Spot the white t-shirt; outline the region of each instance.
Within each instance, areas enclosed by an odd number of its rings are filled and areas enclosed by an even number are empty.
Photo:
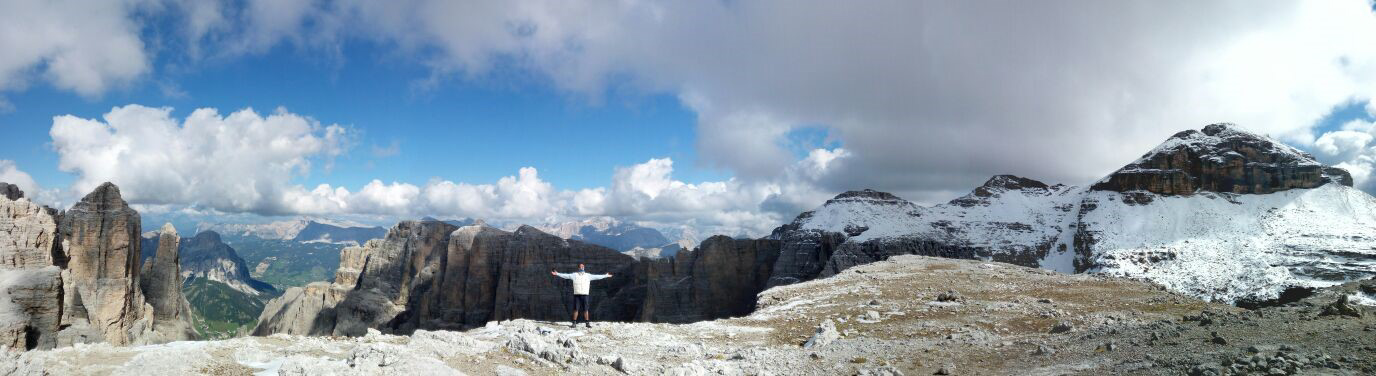
[[[558,273],[557,276],[566,279],[571,279],[573,282],[574,295],[588,295],[590,288],[590,282],[596,280],[607,278],[611,276],[610,274],[595,275],[580,271],[581,272],[569,273]]]

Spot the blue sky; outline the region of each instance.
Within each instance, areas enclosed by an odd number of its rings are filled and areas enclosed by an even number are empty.
[[[874,188],[929,205],[960,196],[995,174],[1015,174],[1054,183],[1085,184],[1115,170],[1178,131],[1228,121],[1312,152],[1322,161],[1350,170],[1359,188],[1376,192],[1376,16],[1371,1],[1226,1],[1199,3],[869,1],[625,2],[472,1],[333,2],[313,0],[118,0],[95,3],[18,0],[0,3],[0,34],[0,64],[0,180],[16,181],[35,199],[61,208],[104,180],[114,181],[144,213],[238,220],[258,216],[356,216],[383,222],[414,216],[475,217],[534,224],[606,215],[665,228],[695,227],[700,233],[761,234],[845,190]]]
[[[331,171],[316,171],[300,181],[309,185],[327,183],[360,186],[371,180],[422,182],[434,177],[459,181],[493,181],[526,166],[539,166],[542,178],[560,186],[576,189],[603,186],[611,179],[612,167],[632,165],[653,158],[674,158],[676,177],[697,181],[723,178],[723,171],[695,165],[694,134],[695,116],[672,95],[648,93],[620,94],[612,91],[598,98],[553,90],[534,79],[507,79],[520,73],[500,70],[476,79],[449,78],[432,89],[418,87],[430,74],[415,64],[387,59],[387,53],[365,43],[345,49],[342,58],[311,58],[289,46],[277,46],[265,54],[223,63],[211,63],[193,70],[111,91],[93,99],[43,85],[7,97],[16,110],[0,113],[0,120],[10,136],[0,140],[0,147],[17,152],[6,155],[28,170],[44,186],[66,186],[74,180],[71,174],[58,171],[56,155],[47,144],[53,116],[67,114],[96,119],[114,107],[132,103],[158,107],[174,107],[174,116],[183,117],[196,108],[209,107],[225,112],[246,108],[268,113],[279,106],[325,123],[341,124],[359,132],[351,152],[339,159]],[[377,156],[373,149],[392,149],[395,143],[397,154]],[[174,85],[175,95],[166,94],[162,85]],[[172,62],[160,61],[154,65],[167,66]]]

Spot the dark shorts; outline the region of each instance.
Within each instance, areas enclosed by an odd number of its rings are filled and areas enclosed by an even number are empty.
[[[589,311],[588,304],[588,295],[574,295],[574,312],[585,311]]]

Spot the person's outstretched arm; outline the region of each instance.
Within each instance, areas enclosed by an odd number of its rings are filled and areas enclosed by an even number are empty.
[[[570,273],[556,273],[558,272],[552,270],[550,274],[564,279],[572,279],[574,274]]]
[[[612,274],[608,273],[607,274],[597,275],[592,275],[590,276],[590,280],[598,280],[608,278],[612,276]]]

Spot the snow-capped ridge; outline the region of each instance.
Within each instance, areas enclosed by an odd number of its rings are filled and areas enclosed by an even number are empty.
[[[965,207],[990,205],[990,198],[997,197],[1006,192],[1017,191],[1025,195],[1049,195],[1064,191],[1067,186],[1063,184],[1049,185],[1037,180],[1011,175],[994,175],[983,184],[964,196],[952,200],[947,204]]]
[[[1351,174],[1342,169],[1323,165],[1311,155],[1269,137],[1249,132],[1227,122],[1205,126],[1202,130],[1188,130],[1177,133],[1144,155],[1091,185],[1091,190],[1124,192],[1143,191],[1164,195],[1191,195],[1202,192],[1212,192],[1242,194],[1267,194],[1292,189],[1305,189],[1333,183],[1352,186]]]
[[[929,207],[915,205],[891,194],[871,190],[847,191],[775,230],[769,237],[790,242],[776,267],[775,286],[834,274],[846,268],[900,254],[989,259],[1067,272],[1094,272],[1147,279],[1176,291],[1220,302],[1268,300],[1291,287],[1322,287],[1376,274],[1376,198],[1352,187],[1350,175],[1342,169],[1324,166],[1307,153],[1270,138],[1224,123],[1178,133],[1145,155],[1088,188],[1047,183],[1011,175],[995,175],[959,199]]]

